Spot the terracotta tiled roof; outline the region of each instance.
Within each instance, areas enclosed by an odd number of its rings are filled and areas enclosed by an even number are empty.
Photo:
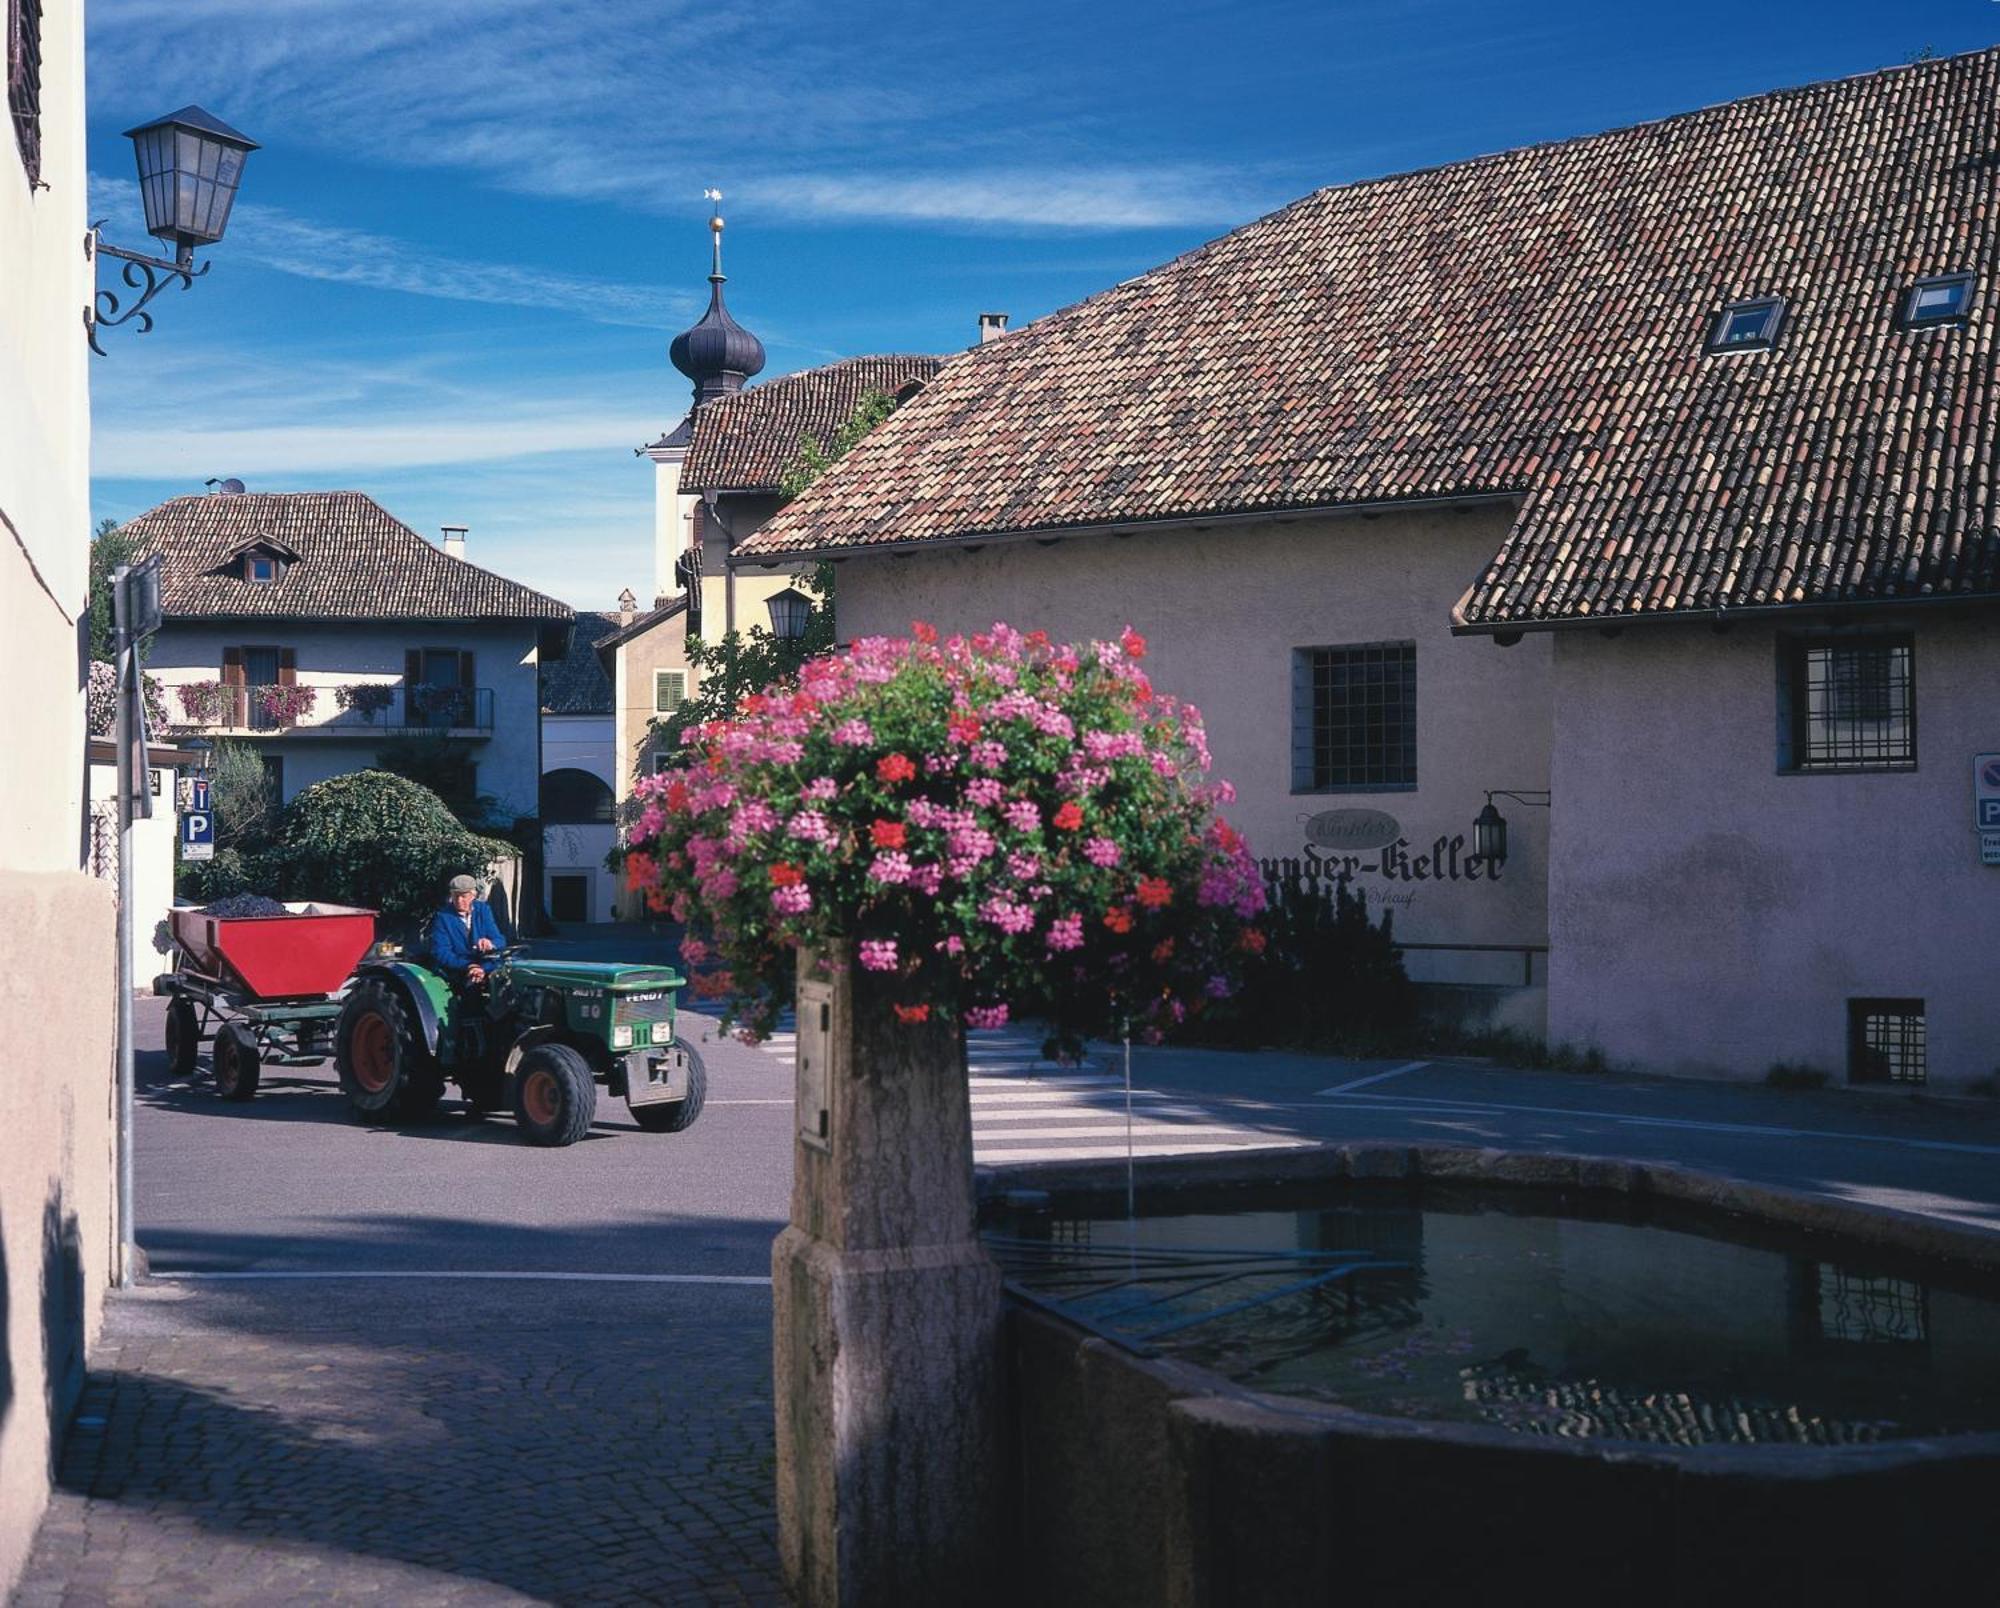
[[[684,592],[649,610],[638,612],[630,626],[618,627],[614,616],[612,630],[596,639],[593,645],[595,655],[608,677],[613,673],[616,650],[625,643],[643,634],[659,624],[685,612],[689,602]]]
[[[1182,258],[967,354],[745,543],[746,555],[1477,494],[1520,497],[1516,522],[1485,575],[1470,575],[1459,618],[1471,625],[2000,590],[1995,508],[2000,306],[2000,52],[1990,51],[1732,103],[1652,124],[1316,193]],[[1764,292],[1785,296],[1789,311],[1775,351],[1705,356],[1705,336],[1725,303]],[[1915,277],[1955,270],[1977,275],[1967,328],[1904,331],[1894,312]]]
[[[484,619],[568,621],[573,613],[566,604],[445,553],[358,491],[183,496],[167,501],[123,526],[144,550],[163,554],[162,603],[168,618],[242,617],[368,620],[407,619],[443,620]],[[274,583],[258,584],[243,580],[228,563],[231,553],[258,537],[270,537],[299,556]]]
[[[565,657],[545,663],[540,668],[541,708],[548,715],[584,715],[611,714],[614,710],[614,695],[611,681],[593,649],[601,641],[619,629],[618,614],[583,610],[576,614],[572,645]]]
[[[928,355],[862,356],[782,377],[701,406],[692,415],[692,440],[683,469],[682,486],[687,491],[775,491],[809,435],[824,442],[853,414],[865,394],[878,390],[893,396],[910,382],[930,382],[944,361]]]

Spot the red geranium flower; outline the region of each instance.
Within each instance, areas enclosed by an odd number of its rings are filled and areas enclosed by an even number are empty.
[[[1266,935],[1260,930],[1253,927],[1245,927],[1239,937],[1239,946],[1248,953],[1259,954],[1264,953],[1267,943]]]
[[[892,753],[878,761],[876,772],[879,780],[892,784],[912,780],[917,774],[917,768],[908,757],[900,753]]]
[[[936,628],[925,621],[912,621],[911,628],[912,635],[918,643],[933,644],[939,639]]]
[[[949,718],[947,727],[949,736],[952,741],[968,745],[981,737],[982,728],[981,721],[974,715],[960,715]]]
[[[892,1007],[898,1020],[907,1025],[921,1024],[927,1021],[930,1013],[930,1006],[926,1004],[908,1005],[896,1004]]]
[[[1163,965],[1172,958],[1175,950],[1175,941],[1172,937],[1168,937],[1155,946],[1151,952],[1153,963]]]
[[[1072,800],[1064,803],[1053,816],[1053,824],[1059,829],[1067,831],[1079,830],[1083,824],[1083,815],[1078,803]]]
[[[670,782],[664,793],[664,805],[669,810],[675,812],[687,809],[689,801],[689,789],[683,780],[676,778]]]
[[[903,823],[878,818],[871,826],[871,837],[875,847],[885,849],[903,849],[906,845],[907,830]]]
[[[1147,647],[1146,639],[1128,625],[1121,636],[1121,645],[1128,657],[1134,660],[1142,659],[1145,655]]]
[[[1122,934],[1131,932],[1134,919],[1131,909],[1125,905],[1108,910],[1103,917],[1103,924],[1113,932]]]
[[[1139,903],[1150,909],[1161,909],[1172,901],[1172,887],[1164,878],[1152,877],[1142,877],[1139,883],[1136,895]]]
[[[795,885],[804,881],[804,874],[800,867],[787,862],[775,862],[770,869],[770,880],[774,888]]]

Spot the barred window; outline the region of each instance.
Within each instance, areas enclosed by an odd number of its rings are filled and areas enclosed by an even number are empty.
[[[8,107],[14,134],[30,186],[38,185],[41,174],[40,93],[41,89],[41,26],[42,0],[8,0],[7,23],[7,81]]]
[[[1913,641],[1907,636],[1835,641],[1800,639],[1784,645],[1786,767],[1795,770],[1909,769],[1916,764]]]
[[[1849,1081],[1859,1083],[1883,1082],[1915,1085],[1927,1082],[1926,1020],[1923,999],[1853,999],[1849,1001]]]
[[[1413,641],[1295,649],[1293,683],[1293,792],[1313,792],[1412,788],[1417,782],[1416,727],[1416,648]]]

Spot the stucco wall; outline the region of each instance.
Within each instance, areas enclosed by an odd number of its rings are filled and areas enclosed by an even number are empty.
[[[134,909],[129,977],[135,992],[149,992],[153,977],[165,968],[165,958],[152,942],[158,924],[164,921],[173,903],[173,883],[178,851],[177,772],[169,767],[151,767],[150,776],[158,781],[159,791],[153,798],[154,815],[134,822],[132,832]],[[90,768],[90,791],[93,813],[111,834],[111,860],[98,874],[115,879],[116,764],[93,763]]]
[[[1556,640],[1551,1034],[1599,1045],[1614,1059],[1665,1072],[1759,1078],[1777,1060],[1809,1063],[1845,1079],[1848,999],[1902,996],[1926,1000],[1931,1084],[1944,1089],[1993,1073],[2000,1051],[2000,869],[1980,865],[1971,809],[1971,756],[2000,750],[2000,619],[1917,612],[1873,626],[1914,628],[1918,769],[1901,773],[1784,775],[1777,770],[1777,628],[1742,625],[1723,636],[1697,626],[1632,630],[1615,639],[1565,633]]]
[[[88,565],[89,356],[80,321],[91,283],[81,244],[87,224],[81,7],[47,6],[42,21],[43,190],[27,185],[10,129],[0,133],[0,579],[0,681],[9,691],[6,763],[0,765],[0,1130],[0,1598],[17,1579],[46,1499],[54,1455],[76,1395],[112,1265],[114,944],[113,891],[85,872],[85,733],[81,638]]]
[[[1415,942],[1525,944],[1546,942],[1546,810],[1508,806],[1512,853],[1504,868],[1470,866],[1472,827],[1486,788],[1547,788],[1549,642],[1534,636],[1511,648],[1449,634],[1449,608],[1495,551],[1510,516],[1504,508],[1482,507],[1363,518],[1326,519],[1068,540],[1050,548],[1027,542],[849,561],[837,573],[839,635],[904,634],[918,617],[948,630],[978,629],[998,619],[1065,638],[1113,637],[1129,623],[1149,639],[1148,669],[1161,690],[1192,701],[1205,714],[1216,773],[1235,782],[1240,799],[1228,812],[1260,856],[1326,864],[1327,850],[1306,854],[1305,818],[1342,807],[1386,811],[1401,825],[1400,844],[1348,854],[1355,885],[1376,909],[1394,909],[1398,937]],[[1407,790],[1295,793],[1292,789],[1292,650],[1397,640],[1416,642],[1418,785]],[[1520,955],[1411,955],[1412,976],[1503,984],[1521,981]]]
[[[315,781],[369,767],[388,733],[336,707],[333,690],[343,683],[401,684],[407,650],[428,648],[472,651],[476,686],[493,689],[492,734],[470,742],[480,790],[499,799],[516,815],[533,814],[537,806],[540,766],[539,672],[534,628],[519,624],[480,626],[423,624],[314,626],[285,620],[218,625],[169,623],[159,634],[146,669],[164,684],[170,718],[181,712],[172,687],[189,682],[219,680],[223,648],[252,644],[289,647],[295,650],[297,683],[320,689],[316,706],[297,731],[254,739],[261,751],[283,755],[286,800]]]
[[[587,919],[594,922],[612,920],[619,882],[603,861],[616,842],[616,826],[611,824],[547,824],[544,828],[545,908],[554,911],[547,881],[557,875],[585,874],[590,878]],[[614,749],[616,717],[543,715],[543,774],[573,768],[596,776],[618,794]],[[590,651],[582,645],[573,651]]]

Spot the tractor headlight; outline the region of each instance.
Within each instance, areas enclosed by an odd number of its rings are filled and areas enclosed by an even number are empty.
[[[634,1038],[634,1030],[632,1024],[621,1024],[613,1026],[612,1043],[614,1048],[628,1048],[632,1046]]]

